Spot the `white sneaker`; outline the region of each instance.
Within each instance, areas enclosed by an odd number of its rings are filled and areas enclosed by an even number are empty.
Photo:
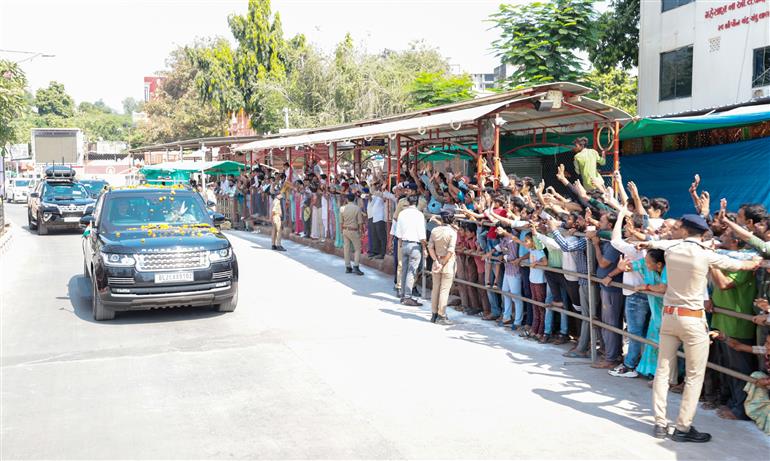
[[[609,369],[608,372],[611,376],[618,377],[631,378],[635,378],[638,376],[638,372],[634,369],[626,367],[625,364],[622,363],[610,371]]]

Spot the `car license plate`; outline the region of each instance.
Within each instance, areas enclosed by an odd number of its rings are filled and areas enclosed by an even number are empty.
[[[154,277],[155,279],[155,283],[186,282],[190,282],[194,280],[193,272],[172,272],[170,273],[156,273]]]
[[[70,223],[75,222],[79,222],[80,220],[80,218],[76,216],[71,216],[73,217],[64,217],[64,222]]]

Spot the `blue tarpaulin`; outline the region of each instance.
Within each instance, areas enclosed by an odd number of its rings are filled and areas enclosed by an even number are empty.
[[[621,158],[621,171],[624,181],[635,181],[641,194],[651,198],[664,197],[670,201],[671,208],[668,217],[678,217],[685,213],[691,213],[694,209],[688,190],[696,172],[701,178],[700,191],[707,190],[711,195],[711,213],[718,211],[720,198],[728,199],[728,210],[735,212],[742,203],[761,203],[770,209],[770,137],[710,147],[671,152],[625,156]]]

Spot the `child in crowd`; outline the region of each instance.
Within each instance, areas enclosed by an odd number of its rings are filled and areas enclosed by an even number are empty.
[[[645,284],[634,288],[638,291],[654,292],[662,294],[666,291],[667,277],[665,267],[664,250],[653,249],[647,251],[644,259],[631,262],[622,256],[618,263],[618,269],[626,272],[635,271],[642,275]],[[662,318],[663,300],[662,296],[647,295],[650,308],[650,319],[646,338],[656,343],[659,343],[659,335]],[[636,370],[638,374],[649,377],[653,377],[657,366],[658,348],[646,344]],[[676,381],[676,373],[671,373],[672,379]]]
[[[529,275],[530,289],[533,300],[541,303],[545,302],[546,294],[546,290],[545,271],[538,267],[547,266],[548,262],[544,251],[535,247],[532,233],[527,233],[524,237],[525,246],[529,249],[529,258],[530,266]],[[529,337],[544,342],[545,311],[544,307],[533,304],[533,316],[531,329],[529,333]]]

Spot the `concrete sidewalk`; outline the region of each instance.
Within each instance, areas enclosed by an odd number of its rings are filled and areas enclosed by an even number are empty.
[[[561,354],[567,346],[540,345],[514,336],[508,331],[476,318],[449,311],[455,325],[443,328],[429,323],[429,305],[414,309],[396,303],[390,277],[368,269],[365,277],[346,276],[342,260],[295,243],[287,243],[288,253],[269,253],[269,261],[290,259],[277,265],[309,268],[315,273],[312,281],[297,277],[297,293],[312,292],[318,300],[301,313],[312,315],[312,332],[296,330],[306,323],[289,315],[285,328],[293,330],[292,349],[300,353],[325,381],[364,415],[406,458],[549,458],[594,459],[598,458],[711,459],[764,459],[770,448],[770,440],[750,422],[723,421],[712,411],[699,410],[695,422],[699,430],[712,432],[715,441],[705,445],[681,444],[652,438],[651,391],[642,379],[613,378],[604,371],[590,368],[587,361],[565,361]],[[269,248],[268,238],[244,232],[230,233],[263,248]],[[672,393],[669,400],[669,417],[675,418],[681,397]]]

